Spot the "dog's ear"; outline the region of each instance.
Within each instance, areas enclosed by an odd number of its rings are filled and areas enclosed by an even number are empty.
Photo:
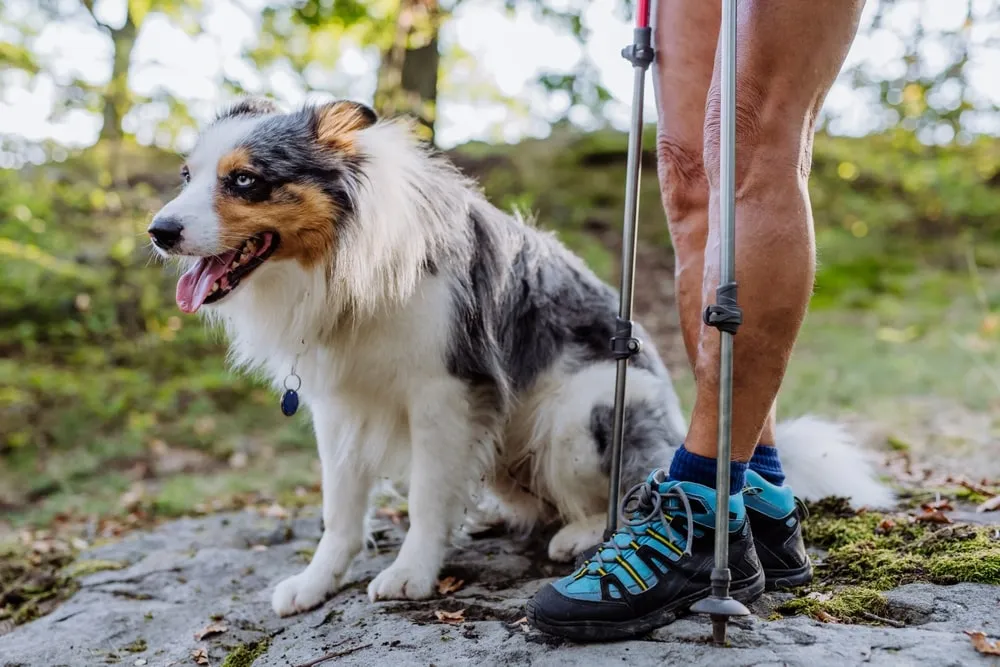
[[[281,112],[275,102],[263,97],[247,96],[241,98],[219,113],[216,118],[217,122],[225,119],[243,116],[248,116],[252,117],[272,114]]]
[[[374,111],[366,105],[352,101],[337,101],[315,107],[316,132],[319,142],[326,145],[342,149],[347,149],[353,145],[352,134],[376,124],[378,118]]]

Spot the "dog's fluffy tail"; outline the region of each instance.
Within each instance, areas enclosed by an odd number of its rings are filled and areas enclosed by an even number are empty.
[[[860,447],[842,426],[811,416],[804,416],[777,424],[776,439],[787,483],[803,500],[817,500],[824,497],[837,496],[848,498],[854,507],[889,508],[895,504],[894,492],[878,478],[874,466]]]

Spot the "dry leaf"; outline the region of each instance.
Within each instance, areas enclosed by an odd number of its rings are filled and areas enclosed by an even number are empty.
[[[287,511],[277,503],[274,503],[264,510],[263,515],[269,518],[282,519],[286,519],[289,515]]]
[[[881,534],[889,534],[896,525],[892,519],[886,518],[879,523],[876,529],[876,533]]]
[[[915,521],[924,522],[946,524],[952,523],[951,519],[946,516],[939,510],[929,510],[915,517]]]
[[[828,623],[839,623],[838,619],[826,612],[822,610],[818,610],[815,615],[817,619],[823,622]]]
[[[445,595],[456,592],[461,589],[464,584],[464,580],[457,579],[451,576],[445,578],[438,581],[437,586],[438,594]]]
[[[145,496],[146,491],[144,485],[140,482],[135,482],[130,486],[129,490],[122,494],[120,501],[121,506],[127,511],[131,511],[137,508],[141,503]]]
[[[201,665],[208,665],[209,663],[207,651],[203,648],[199,648],[192,650],[191,655],[196,664]]]
[[[920,507],[928,512],[937,510],[944,511],[953,511],[953,507],[948,499],[939,499],[932,502],[924,503]]]
[[[438,610],[435,611],[435,616],[439,621],[450,624],[460,624],[465,622],[464,609],[453,612]]]
[[[377,509],[375,513],[376,517],[390,520],[395,525],[401,525],[403,519],[407,516],[407,512],[399,508],[389,507]]]
[[[1000,656],[1000,642],[991,642],[983,632],[977,631],[964,631],[969,636],[976,651],[985,655],[995,655]]]
[[[212,623],[198,631],[194,635],[195,639],[199,641],[210,636],[226,632],[229,628],[223,623]]]
[[[1000,495],[998,495],[985,501],[977,507],[976,512],[983,512],[994,511],[1000,509]]]
[[[828,601],[832,598],[832,594],[815,591],[810,593],[806,597],[810,599],[816,600],[821,602]]]

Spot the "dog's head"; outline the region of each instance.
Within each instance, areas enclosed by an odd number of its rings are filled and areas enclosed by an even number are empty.
[[[182,191],[155,215],[147,231],[158,254],[188,259],[190,265],[177,284],[176,299],[181,311],[191,313],[225,298],[266,262],[295,261],[307,268],[332,257],[337,241],[338,223],[351,214],[352,192],[359,177],[363,159],[356,143],[358,133],[376,123],[374,111],[356,102],[340,101],[282,114],[271,102],[249,98],[230,108],[205,130],[181,169]]]

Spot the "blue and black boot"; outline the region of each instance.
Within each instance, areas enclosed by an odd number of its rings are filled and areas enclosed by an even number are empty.
[[[712,594],[710,576],[714,563],[715,490],[697,483],[668,480],[664,470],[655,470],[646,481],[635,486],[622,499],[620,529],[572,574],[545,586],[527,603],[527,616],[532,625],[545,633],[577,641],[607,641],[637,637],[673,621],[695,602]],[[729,497],[729,545],[732,597],[747,604],[764,592],[764,576],[754,547],[742,495],[736,494]]]
[[[748,470],[742,495],[752,530],[755,548],[765,576],[767,591],[800,586],[811,582],[813,574],[812,566],[804,545],[801,521],[807,518],[807,510],[789,487],[772,484],[753,470]]]

